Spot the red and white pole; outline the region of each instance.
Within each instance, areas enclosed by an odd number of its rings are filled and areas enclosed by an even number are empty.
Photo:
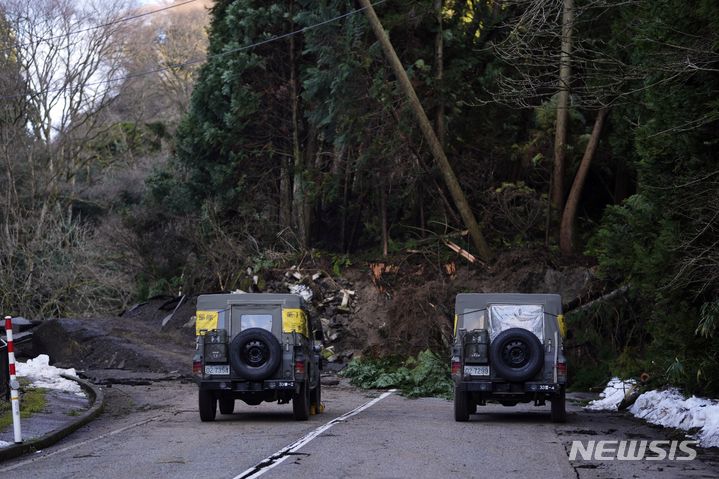
[[[14,432],[14,443],[22,443],[21,427],[20,420],[20,410],[19,395],[18,391],[19,387],[19,383],[16,377],[16,369],[12,330],[12,318],[9,316],[5,316],[5,326],[7,341],[7,345],[9,369],[10,380],[12,413]]]

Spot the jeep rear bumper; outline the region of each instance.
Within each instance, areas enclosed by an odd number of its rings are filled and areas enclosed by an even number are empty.
[[[293,380],[274,379],[261,381],[241,381],[228,379],[226,380],[214,380],[210,381],[204,380],[199,380],[198,385],[201,390],[231,391],[242,392],[255,392],[285,390],[295,391],[301,382]]]
[[[500,382],[488,381],[461,381],[456,384],[457,390],[467,392],[482,392],[500,395],[523,395],[527,393],[544,393],[550,395],[560,392],[563,384],[557,383],[535,382],[516,383]]]

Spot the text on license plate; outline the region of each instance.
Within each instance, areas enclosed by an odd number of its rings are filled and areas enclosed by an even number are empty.
[[[205,365],[205,375],[230,375],[229,365]]]
[[[490,372],[489,366],[464,366],[464,375],[469,376],[489,376]]]

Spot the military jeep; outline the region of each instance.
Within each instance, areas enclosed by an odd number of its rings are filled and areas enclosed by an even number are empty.
[[[566,421],[565,394],[567,379],[567,370],[562,341],[564,326],[561,298],[558,294],[474,293],[457,294],[455,305],[454,341],[452,351],[452,376],[455,383],[454,412],[456,421],[467,421],[470,414],[476,413],[478,405],[484,406],[488,401],[497,402],[505,406],[534,402],[535,406],[545,405],[548,399],[551,403],[551,419],[555,422]]]
[[[214,421],[218,403],[221,414],[233,414],[236,399],[251,405],[257,405],[265,401],[286,404],[292,401],[294,419],[305,420],[312,414],[321,412],[320,357],[322,331],[320,323],[311,319],[300,296],[291,294],[209,294],[198,296],[196,318],[196,349],[193,361],[193,372],[199,386],[199,412],[201,421]]]

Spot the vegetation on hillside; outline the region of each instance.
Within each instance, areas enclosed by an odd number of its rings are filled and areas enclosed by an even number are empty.
[[[4,310],[42,317],[118,309],[131,301],[164,292],[226,290],[238,287],[248,266],[255,272],[313,250],[357,264],[356,257],[380,257],[435,244],[466,227],[384,54],[357,3],[346,0],[216,0],[209,11],[180,8],[146,16],[143,22],[124,21],[130,2],[43,0],[30,3],[12,0],[0,7],[0,161],[0,236],[0,304]],[[719,128],[719,6],[714,0],[479,0],[393,0],[374,5],[492,250],[544,248],[561,264],[595,262],[608,291],[625,291],[618,299],[583,308],[570,317],[583,364],[594,367],[582,380],[589,384],[608,373],[641,374],[700,393],[719,394],[718,297],[719,288],[717,132]],[[71,67],[65,60],[83,52],[88,60]],[[452,240],[476,254],[471,243],[458,234]],[[196,28],[207,17],[208,31]]]

